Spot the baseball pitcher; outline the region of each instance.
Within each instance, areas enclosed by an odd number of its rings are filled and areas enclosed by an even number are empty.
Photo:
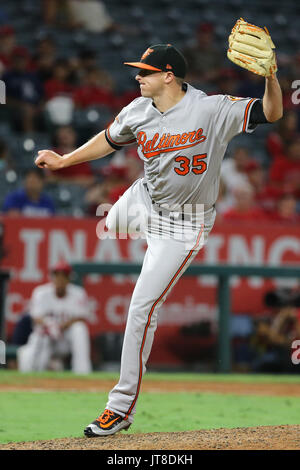
[[[265,92],[263,98],[244,98],[222,95],[207,96],[203,91],[194,88],[184,81],[187,67],[184,56],[171,44],[151,45],[137,62],[125,62],[126,65],[137,68],[136,79],[140,87],[141,96],[122,109],[111,125],[82,146],[69,154],[61,156],[50,150],[41,150],[36,160],[38,166],[55,170],[102,157],[127,145],[137,144],[138,153],[144,164],[144,177],[136,181],[113,206],[106,219],[107,228],[111,232],[128,230],[128,218],[134,205],[142,207],[142,220],[140,229],[145,235],[148,246],[140,275],[135,286],[129,309],[122,352],[120,378],[118,384],[110,391],[105,411],[84,430],[86,436],[106,436],[128,428],[133,422],[142,380],[152,345],[160,307],[173,287],[206,242],[215,220],[215,203],[218,193],[221,163],[228,144],[233,137],[243,132],[252,133],[257,125],[278,120],[282,115],[282,95],[276,76],[277,69],[273,43],[267,30],[254,26],[241,19],[235,25],[229,38],[228,58],[238,65],[265,77]]]

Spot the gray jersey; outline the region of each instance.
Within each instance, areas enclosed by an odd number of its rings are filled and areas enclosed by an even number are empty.
[[[176,205],[182,206],[186,204],[205,204],[209,206],[214,204],[218,195],[221,165],[228,143],[233,137],[242,132],[253,132],[249,127],[249,117],[251,108],[256,99],[250,98],[238,98],[225,95],[216,95],[208,96],[203,92],[187,84],[187,90],[183,98],[174,106],[162,114],[153,104],[152,99],[141,97],[136,99],[123,109],[106,131],[107,140],[114,146],[122,146],[137,142],[139,156],[144,162],[145,179],[151,197],[157,204],[172,207]]]

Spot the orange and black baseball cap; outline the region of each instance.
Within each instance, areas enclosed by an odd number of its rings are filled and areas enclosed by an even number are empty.
[[[151,70],[156,71],[163,71],[165,72],[170,71],[174,73],[174,75],[180,78],[184,78],[186,74],[187,68],[186,60],[179,50],[170,44],[158,44],[149,47],[144,53],[141,58],[139,62],[124,62],[124,64],[141,69]]]

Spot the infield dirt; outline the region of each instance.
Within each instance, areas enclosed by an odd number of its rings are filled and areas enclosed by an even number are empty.
[[[57,439],[46,441],[39,441],[7,444],[0,446],[0,450],[300,450],[300,426],[269,426],[265,427],[205,430],[165,433],[132,434],[128,435],[123,433],[103,438],[71,438]]]
[[[251,395],[288,396],[300,396],[300,383],[250,383],[228,382],[191,381],[185,382],[173,380],[171,382],[162,380],[151,380],[148,378],[142,383],[142,390],[150,392],[209,392],[226,394]],[[33,377],[18,384],[2,383],[0,387],[1,391],[28,391],[32,390],[36,391],[41,390],[77,391],[98,392],[107,392],[116,384],[115,380],[68,378],[45,378]]]

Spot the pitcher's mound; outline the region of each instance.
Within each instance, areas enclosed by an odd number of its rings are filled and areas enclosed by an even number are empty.
[[[246,428],[204,430],[181,432],[164,433],[132,434],[120,433],[113,436],[98,438],[67,438],[44,441],[13,443],[0,446],[2,450],[77,450],[181,450],[222,450],[226,449],[265,450],[300,450],[300,425],[283,425],[281,426],[269,426]]]

